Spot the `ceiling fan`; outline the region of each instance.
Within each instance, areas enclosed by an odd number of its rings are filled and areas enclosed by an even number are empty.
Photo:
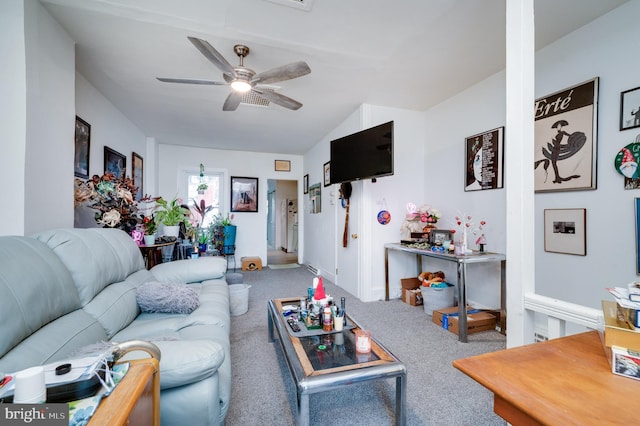
[[[243,60],[251,51],[246,45],[234,45],[234,51],[239,58],[239,65],[234,67],[209,43],[205,40],[193,37],[188,37],[189,41],[211,62],[223,72],[224,82],[207,80],[166,78],[156,77],[161,82],[209,85],[230,85],[232,90],[225,101],[223,107],[223,111],[235,111],[239,105],[245,93],[250,91],[259,97],[288,109],[296,110],[303,106],[300,102],[278,93],[271,89],[261,87],[260,85],[278,82],[292,79],[311,73],[310,69],[306,63],[301,61],[288,64],[257,74],[251,69],[244,67]]]

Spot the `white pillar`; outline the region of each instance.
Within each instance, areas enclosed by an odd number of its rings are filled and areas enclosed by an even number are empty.
[[[507,348],[533,342],[534,326],[534,314],[524,310],[524,293],[535,292],[535,280],[534,177],[533,169],[534,135],[535,32],[534,19],[534,0],[506,0],[506,127],[505,131],[506,183],[506,210],[507,302]]]

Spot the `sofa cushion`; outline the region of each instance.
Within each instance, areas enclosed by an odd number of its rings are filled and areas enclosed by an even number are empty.
[[[130,324],[140,312],[136,299],[136,288],[153,277],[148,270],[141,270],[131,275],[121,282],[109,285],[87,304],[82,308],[101,323],[107,334],[108,338],[112,338],[115,334]]]
[[[80,304],[79,296],[71,276],[63,264],[45,244],[27,237],[9,236],[0,238],[0,257],[2,264],[0,271],[0,358],[13,347],[48,323],[79,308]]]
[[[83,306],[87,303],[109,284],[122,281],[133,272],[144,269],[144,260],[138,247],[131,237],[123,231],[118,229],[95,228],[93,229],[56,229],[35,234],[33,238],[40,240],[49,246],[60,259],[71,273]]]
[[[167,263],[159,264],[153,267],[151,271],[158,281],[163,282],[195,283],[214,278],[223,278],[227,268],[227,263],[225,257],[213,256],[207,256],[196,259],[180,260]]]
[[[190,285],[179,283],[162,283],[154,281],[150,281],[139,286],[136,290],[136,300],[142,312],[176,313],[177,314],[189,314],[195,310],[199,305],[199,301],[198,292]]]

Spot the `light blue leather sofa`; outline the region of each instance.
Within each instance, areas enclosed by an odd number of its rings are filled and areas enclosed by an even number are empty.
[[[161,349],[161,421],[162,425],[223,425],[231,394],[229,289],[224,277],[227,265],[225,259],[212,257],[161,264],[148,271],[136,243],[124,231],[109,229],[60,229],[40,233],[31,237],[11,236],[0,237],[0,371],[10,372],[69,358],[74,351],[102,341],[122,342],[135,339],[151,341]],[[148,281],[192,283],[199,291],[200,306],[190,314],[142,313],[136,301],[136,287]]]

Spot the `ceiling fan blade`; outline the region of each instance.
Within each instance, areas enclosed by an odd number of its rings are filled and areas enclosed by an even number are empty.
[[[235,74],[234,68],[228,62],[213,46],[205,40],[200,39],[193,37],[187,37],[197,49],[208,59],[215,65],[225,74],[232,76]]]
[[[278,82],[293,79],[310,73],[311,71],[307,64],[303,60],[285,65],[257,74],[251,81],[261,84],[266,84]]]
[[[295,100],[283,95],[273,91],[269,90],[260,90],[254,88],[253,91],[257,93],[271,102],[281,106],[293,110],[298,110],[303,104]]]
[[[195,84],[204,85],[227,85],[227,82],[221,82],[208,80],[192,79],[184,79],[170,78],[166,78],[156,77],[160,82],[175,83]]]
[[[224,104],[223,107],[223,111],[235,111],[238,107],[242,99],[243,94],[233,91],[232,91],[226,99]]]

